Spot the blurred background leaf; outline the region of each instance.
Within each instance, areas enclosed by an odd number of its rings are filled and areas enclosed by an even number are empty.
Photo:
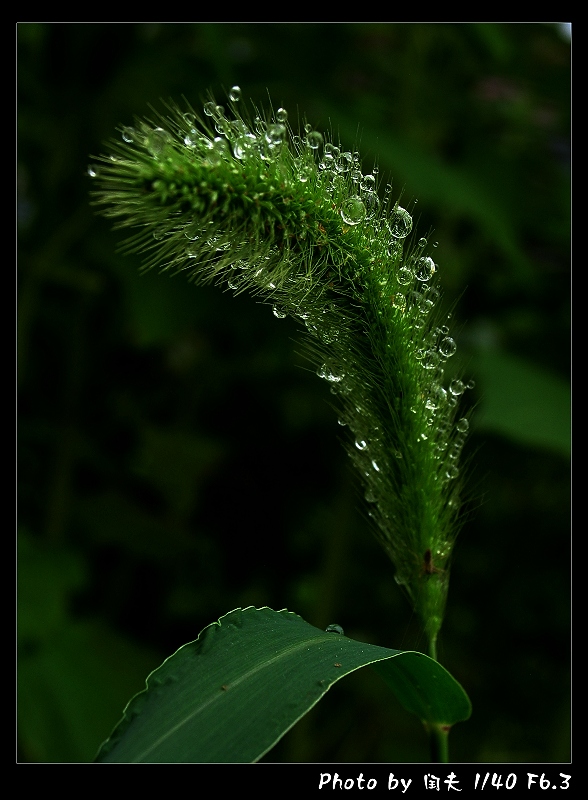
[[[377,161],[383,183],[391,179],[408,206],[416,199],[415,224],[437,244],[440,276],[466,376],[474,378],[475,424],[469,445],[475,468],[468,487],[478,500],[458,543],[441,648],[442,662],[467,689],[475,709],[471,720],[452,731],[452,758],[457,761],[547,762],[569,759],[570,37],[564,24],[244,24],[18,24],[18,257],[19,505],[19,758],[36,761],[90,760],[151,669],[222,614],[249,604],[291,609],[316,626],[340,623],[351,637],[392,648],[420,647],[421,634],[363,518],[327,388],[309,371],[295,343],[298,328],[252,300],[153,273],[138,275],[139,259],[118,253],[121,237],[90,209],[85,167],[115,132],[169,97],[199,106],[211,87],[219,100],[235,82],[258,104],[284,105],[293,124],[304,118],[362,154],[366,171]],[[420,725],[382,693],[382,685],[362,671],[333,688],[264,761],[426,761],[429,753]],[[505,673],[498,642],[509,648],[512,660]]]

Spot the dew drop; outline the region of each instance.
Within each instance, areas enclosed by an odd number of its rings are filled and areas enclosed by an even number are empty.
[[[430,280],[436,270],[436,265],[430,257],[419,258],[417,262],[417,268],[416,275],[417,279],[424,282]]]
[[[414,276],[411,270],[407,267],[401,267],[398,272],[397,276],[397,280],[399,284],[404,285],[408,285],[412,281]]]
[[[462,447],[460,443],[456,442],[451,446],[448,452],[448,457],[455,461],[460,458],[459,457],[461,453]]]
[[[156,128],[148,133],[144,142],[145,146],[153,156],[157,156],[161,155],[169,140],[169,135],[163,128]]]
[[[191,128],[188,133],[184,137],[184,143],[187,147],[191,148],[195,148],[197,144],[199,138],[201,138],[199,133],[196,128]]]
[[[340,625],[336,624],[331,624],[326,627],[325,631],[329,633],[334,633],[340,635],[344,635],[344,630]]]
[[[358,450],[362,451],[366,449],[367,447],[367,443],[366,441],[362,439],[358,439],[357,441],[356,439],[355,446],[356,446]]]
[[[423,359],[422,364],[425,369],[435,369],[439,365],[440,357],[438,352],[433,349],[429,349],[426,353]]]
[[[274,305],[272,310],[275,317],[281,319],[285,318],[287,316],[287,312],[279,307]]]
[[[277,122],[282,123],[286,123],[286,122],[288,118],[288,113],[286,109],[281,107],[276,112],[276,118]]]
[[[216,165],[220,164],[223,159],[228,153],[228,147],[226,139],[222,137],[217,137],[212,141],[208,140],[206,141],[207,155],[208,160],[211,164]]]
[[[343,204],[340,211],[341,216],[345,223],[353,226],[362,223],[366,216],[366,208],[360,197],[355,196],[346,200]]]
[[[122,139],[127,143],[133,143],[137,142],[139,137],[138,132],[134,128],[130,127],[124,127],[122,130]]]
[[[467,418],[461,418],[456,424],[456,430],[461,433],[466,433],[469,429],[469,422]]]
[[[452,337],[444,337],[439,344],[438,348],[440,353],[443,357],[448,358],[454,355],[458,347]]]
[[[337,171],[341,173],[347,173],[353,164],[353,155],[349,152],[344,152],[340,154],[339,159],[337,166]]]
[[[468,383],[466,388],[470,390],[474,389],[476,384],[474,380],[470,380]]]
[[[405,238],[410,232],[412,228],[412,217],[406,210],[399,206],[394,211],[388,223],[388,225],[391,235],[396,238],[401,239]]]
[[[230,89],[229,95],[229,99],[233,102],[238,102],[241,98],[242,93],[241,89],[237,84]]]
[[[418,241],[418,246],[421,248],[425,247],[427,244],[427,239],[423,237],[421,237]]]
[[[316,150],[322,145],[323,141],[323,137],[321,133],[317,131],[311,130],[307,132],[306,140],[307,144],[311,149]]]
[[[235,158],[241,160],[245,159],[248,153],[257,141],[257,137],[253,134],[248,132],[236,138],[233,144],[233,151]]]
[[[379,210],[380,206],[380,200],[376,192],[372,191],[364,191],[362,195],[362,199],[366,207],[366,212],[367,216],[371,218],[375,216]]]
[[[465,389],[464,383],[460,379],[455,379],[450,383],[449,390],[453,395],[457,397],[464,393]]]
[[[87,173],[89,177],[94,178],[98,177],[99,173],[99,168],[95,165],[90,164],[87,169]]]
[[[282,124],[279,123],[275,124],[269,124],[266,135],[266,140],[270,146],[275,147],[279,146],[283,143],[284,135],[286,132],[286,127]]]
[[[446,470],[446,475],[447,479],[452,480],[457,478],[459,473],[459,469],[456,465],[452,464],[453,465],[448,466]]]
[[[373,174],[368,174],[362,177],[361,184],[361,189],[365,191],[375,191],[376,184],[376,180]]]

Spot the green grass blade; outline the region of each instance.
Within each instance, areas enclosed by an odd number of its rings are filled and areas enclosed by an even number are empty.
[[[361,667],[378,662],[387,662],[381,672],[404,705],[424,721],[450,725],[469,716],[469,700],[457,682],[439,664],[421,653],[388,649],[355,641],[336,633],[329,633],[312,626],[292,612],[250,608],[234,610],[203,630],[197,640],[182,647],[147,678],[147,689],[131,700],[113,734],[102,746],[96,760],[102,762],[182,763],[256,762],[341,678]]]

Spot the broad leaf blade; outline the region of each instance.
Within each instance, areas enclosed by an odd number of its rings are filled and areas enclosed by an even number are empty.
[[[130,702],[121,721],[99,752],[96,760],[104,762],[181,763],[255,762],[260,758],[341,678],[359,668],[377,662],[388,661],[382,673],[404,705],[423,720],[450,725],[469,716],[470,708],[467,697],[457,682],[437,663],[420,653],[388,649],[355,641],[335,633],[328,633],[310,625],[293,612],[250,608],[234,610],[203,630],[197,640],[182,647],[149,676],[146,689]]]

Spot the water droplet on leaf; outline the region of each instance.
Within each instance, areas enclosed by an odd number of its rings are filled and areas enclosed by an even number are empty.
[[[342,627],[340,625],[336,624],[331,624],[326,627],[326,632],[330,633],[334,633],[340,635],[344,635],[344,631]]]

